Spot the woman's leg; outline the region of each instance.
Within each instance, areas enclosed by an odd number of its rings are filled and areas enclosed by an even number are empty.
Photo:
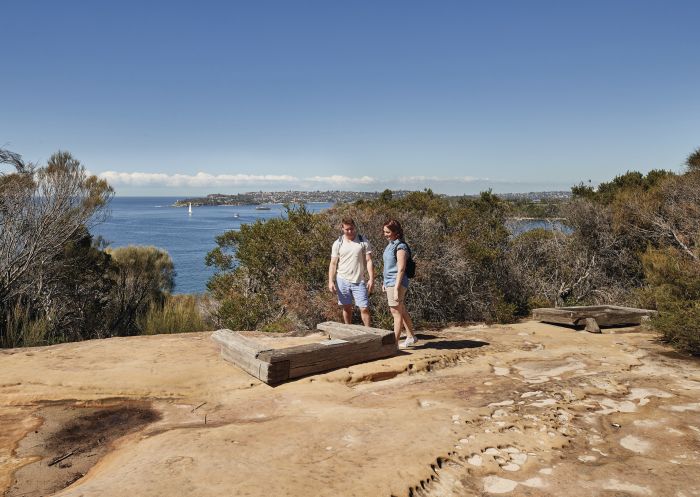
[[[402,315],[400,310],[398,306],[390,306],[390,310],[394,320],[394,332],[397,344],[399,342],[400,338],[401,329],[403,325]]]
[[[402,301],[399,307],[399,312],[400,312],[403,325],[407,333],[407,337],[415,338],[415,334],[413,330],[413,324],[410,316],[403,302]]]
[[[402,324],[406,331],[407,338],[415,339],[415,334],[413,331],[413,324],[411,319],[405,306],[405,297],[408,290],[406,287],[400,286],[399,291],[397,295],[398,304],[397,308],[401,315]]]

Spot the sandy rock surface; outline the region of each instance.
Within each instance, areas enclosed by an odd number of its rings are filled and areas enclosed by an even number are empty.
[[[599,335],[533,322],[508,326],[453,328],[419,334],[419,345],[393,358],[362,364],[269,387],[221,359],[210,333],[108,339],[49,347],[0,351],[0,493],[7,497],[68,496],[323,496],[654,496],[683,497],[700,496],[700,361],[680,357],[654,341],[654,336],[634,329]]]

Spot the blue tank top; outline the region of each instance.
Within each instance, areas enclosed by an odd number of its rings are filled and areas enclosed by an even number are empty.
[[[392,287],[396,286],[396,277],[398,273],[398,261],[394,254],[395,254],[395,250],[408,250],[407,245],[398,238],[387,245],[383,253],[383,283],[385,287]],[[405,273],[404,274],[401,282],[401,286],[408,288],[409,284],[409,280]]]

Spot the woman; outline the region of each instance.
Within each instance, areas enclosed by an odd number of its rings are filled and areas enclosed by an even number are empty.
[[[397,220],[391,219],[383,225],[383,235],[389,242],[383,253],[383,289],[386,293],[388,302],[394,321],[394,332],[398,344],[402,326],[407,330],[407,338],[399,347],[404,348],[415,344],[417,339],[413,331],[413,324],[404,304],[404,300],[409,281],[405,273],[409,248],[403,240],[403,229]]]

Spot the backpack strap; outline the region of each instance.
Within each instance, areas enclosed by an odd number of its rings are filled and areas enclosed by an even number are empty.
[[[366,236],[365,238],[362,234],[358,234],[358,238],[360,243],[366,243],[367,241]],[[343,243],[344,235],[340,235],[338,239],[339,244],[341,244]]]
[[[358,238],[360,243],[365,243],[368,241],[367,240],[363,235],[359,234],[358,233]],[[339,247],[339,249],[342,244],[344,239],[344,235],[340,235],[338,239]],[[363,251],[365,251],[365,247],[363,245]]]

